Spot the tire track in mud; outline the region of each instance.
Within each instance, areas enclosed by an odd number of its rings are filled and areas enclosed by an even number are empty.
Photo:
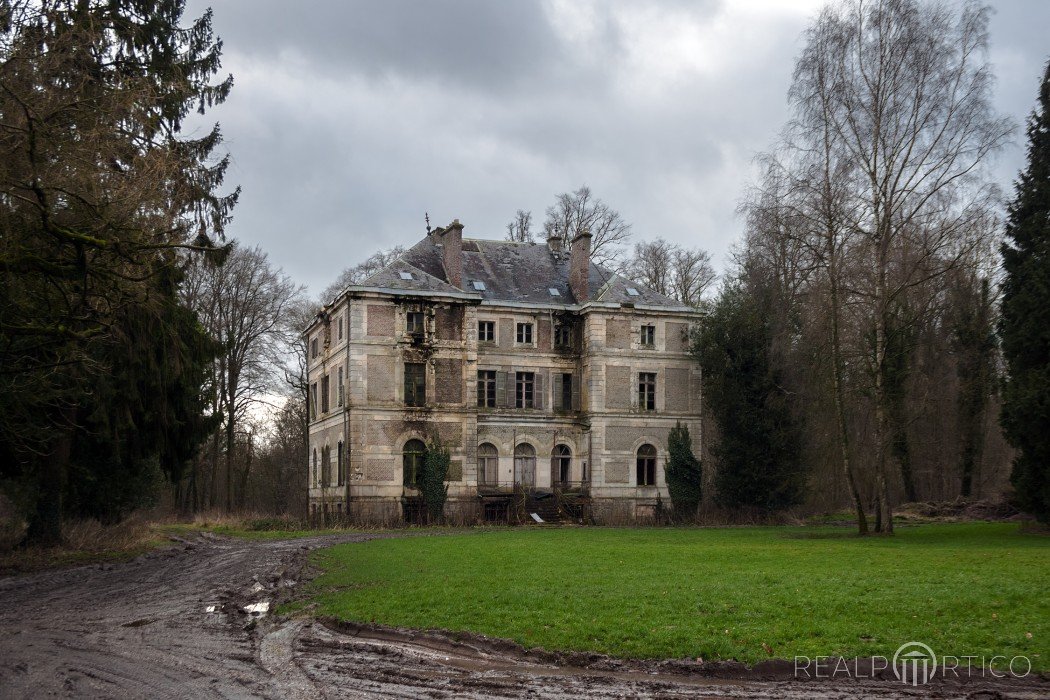
[[[629,662],[592,655],[561,655],[525,651],[508,642],[465,635],[443,635],[357,625],[324,624],[304,618],[286,619],[244,612],[246,606],[290,599],[300,582],[310,550],[345,542],[358,542],[391,535],[349,534],[280,541],[245,541],[206,535],[122,564],[106,564],[0,579],[0,698],[26,698],[53,695],[69,697],[228,698],[490,697],[599,698],[639,697],[800,698],[893,697],[1048,697],[1050,686],[1045,682],[929,686],[915,690],[886,682],[808,682],[683,671],[671,662]]]

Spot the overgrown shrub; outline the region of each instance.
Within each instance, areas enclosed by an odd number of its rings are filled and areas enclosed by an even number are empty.
[[[672,503],[673,513],[676,520],[691,521],[695,519],[702,496],[702,467],[700,461],[693,453],[688,426],[683,426],[679,420],[669,434],[668,441],[669,458],[665,466],[666,482]]]
[[[417,484],[426,509],[428,522],[440,521],[442,517],[445,503],[447,499],[448,488],[446,483],[450,462],[450,454],[448,448],[443,445],[436,436],[428,445],[423,460],[421,472],[417,477]]]

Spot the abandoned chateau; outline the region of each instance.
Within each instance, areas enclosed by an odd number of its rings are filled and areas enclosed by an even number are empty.
[[[458,219],[445,228],[437,228],[390,265],[332,299],[306,331],[309,382],[309,497],[312,516],[351,517],[361,522],[388,523],[419,518],[421,503],[415,481],[426,443],[436,436],[451,452],[445,515],[454,522],[501,520],[537,511],[544,519],[585,518],[598,523],[649,519],[658,503],[669,504],[664,475],[668,433],[678,420],[689,427],[697,455],[700,447],[700,367],[689,355],[688,335],[696,311],[591,262],[591,234],[584,232],[570,242],[554,235],[545,244],[465,239]]]

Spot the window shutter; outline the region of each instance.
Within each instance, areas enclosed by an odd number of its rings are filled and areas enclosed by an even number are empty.
[[[537,409],[543,409],[545,404],[544,399],[544,379],[545,373],[537,372],[534,375],[535,379],[534,390],[534,407]]]
[[[556,372],[553,376],[553,398],[552,407],[559,410],[567,410],[569,407],[561,405],[563,392],[563,381],[561,372]]]
[[[581,388],[582,380],[579,375],[573,374],[572,376],[571,399],[572,405],[571,410],[576,411],[581,410]]]
[[[502,408],[508,407],[508,372],[498,371],[496,373],[496,403],[497,407]]]

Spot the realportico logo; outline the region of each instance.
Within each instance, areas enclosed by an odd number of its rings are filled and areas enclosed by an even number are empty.
[[[924,685],[938,676],[942,679],[960,679],[973,677],[1002,679],[1007,677],[1022,678],[1030,675],[1032,668],[1030,659],[1022,654],[1011,658],[1001,654],[990,657],[982,655],[965,655],[961,656],[945,655],[938,657],[931,647],[921,642],[911,641],[901,645],[890,659],[880,655],[850,659],[830,656],[796,656],[794,660],[794,676],[799,679],[843,679],[890,678],[889,671],[903,684],[914,686]]]
[[[895,675],[901,682],[915,686],[926,684],[936,674],[937,666],[937,656],[929,646],[920,642],[908,642],[897,649],[892,660],[892,667]]]

